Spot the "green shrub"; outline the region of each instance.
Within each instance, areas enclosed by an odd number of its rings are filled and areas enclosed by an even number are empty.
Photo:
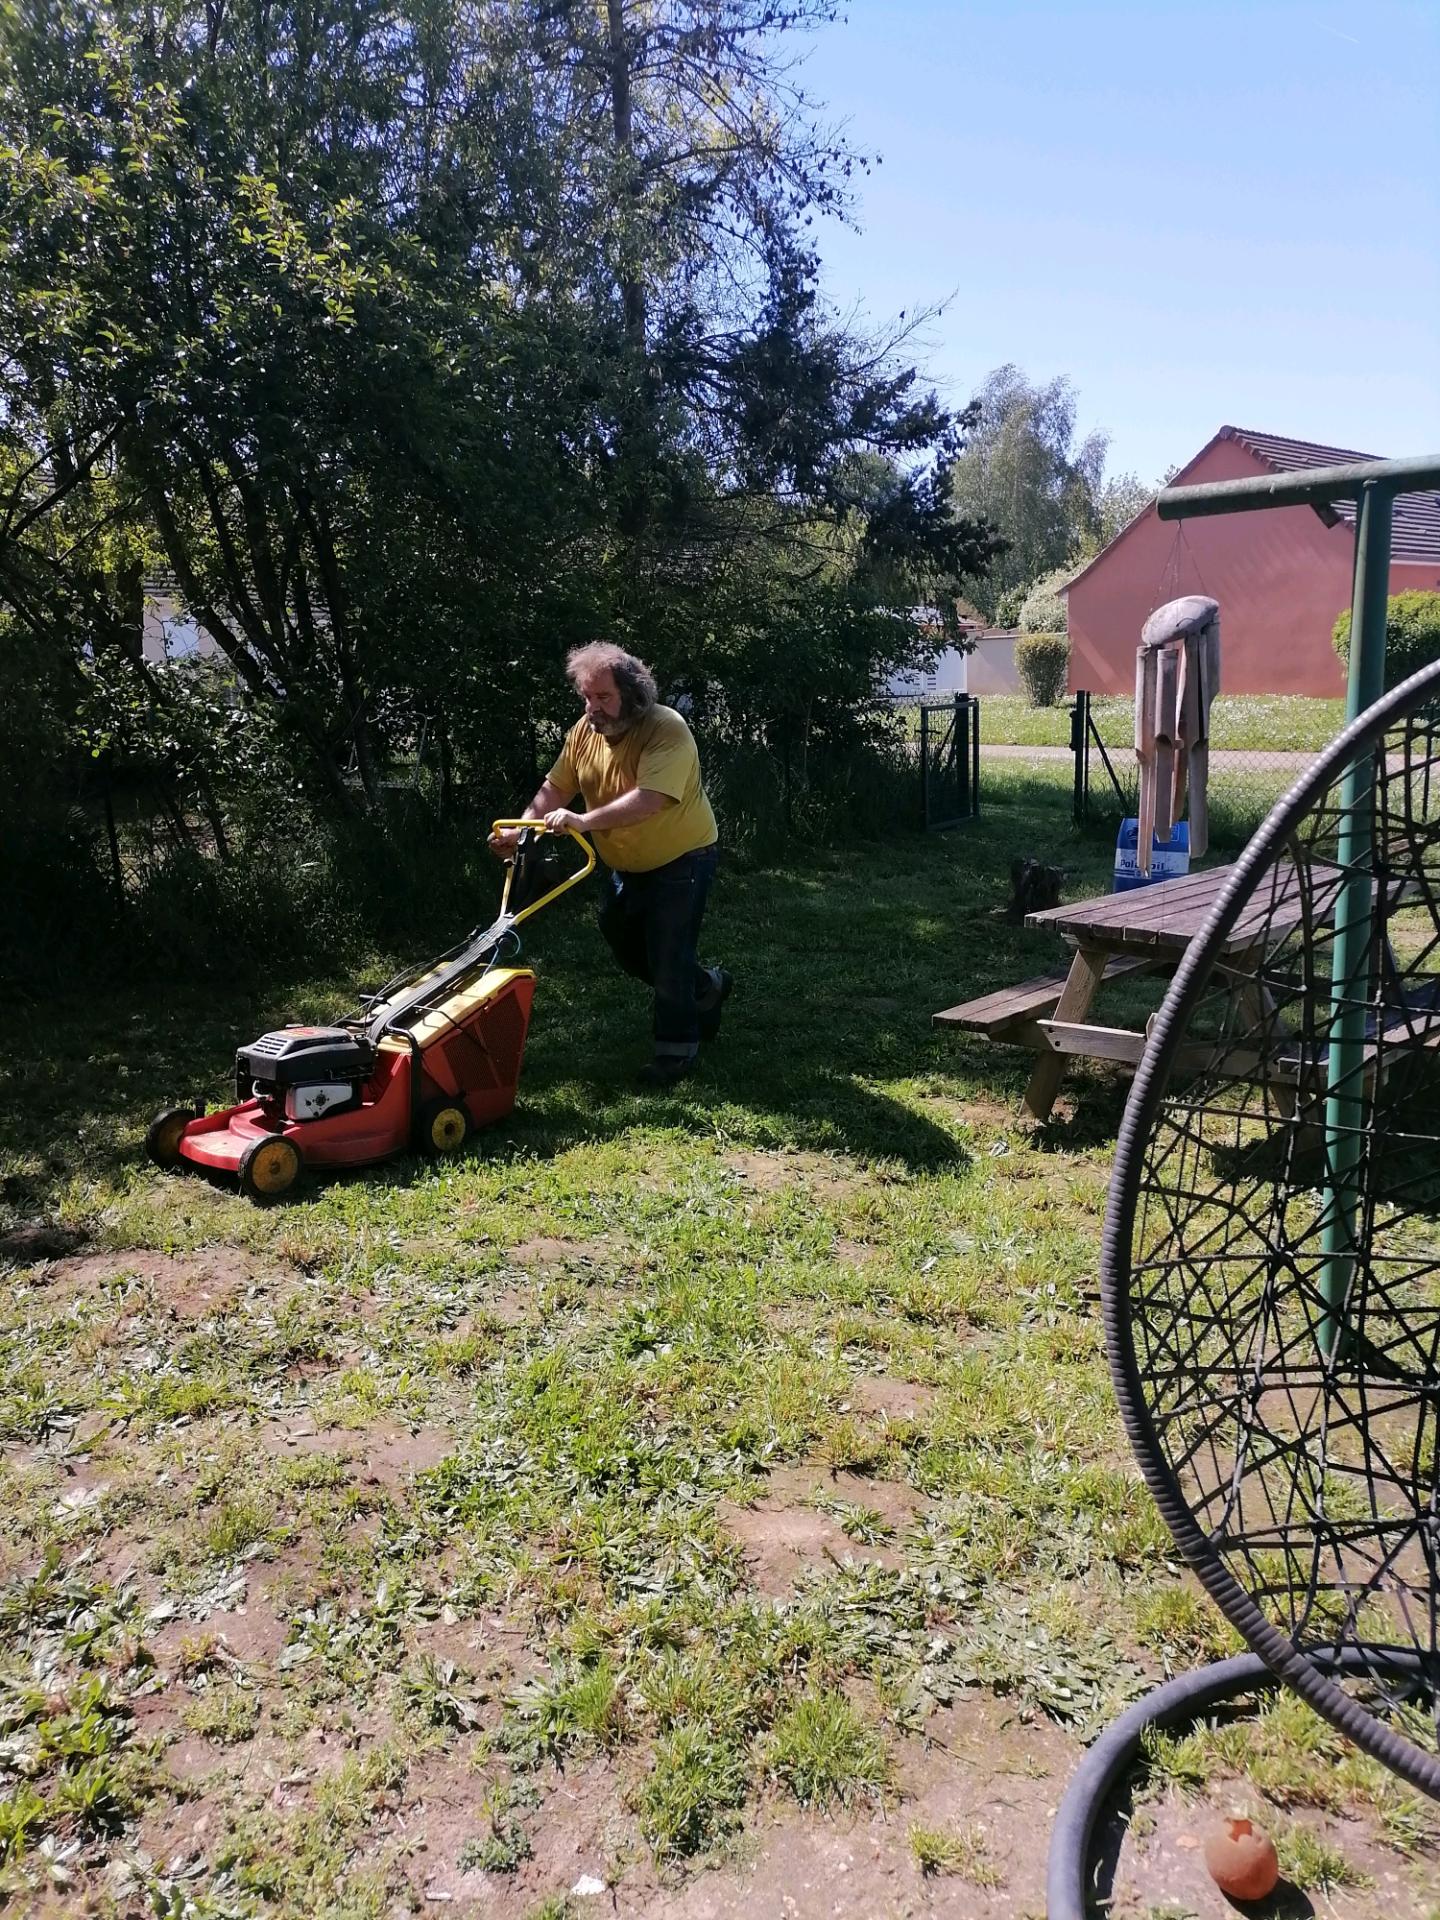
[[[1006,589],[995,602],[994,623],[999,628],[1008,629],[1018,626],[1020,612],[1029,591],[1029,587],[1019,585]]]
[[[1059,703],[1066,689],[1069,659],[1069,643],[1066,635],[1054,633],[1038,633],[1023,636],[1015,644],[1016,669],[1030,705],[1036,707],[1054,706]]]
[[[1390,596],[1387,603],[1385,685],[1387,691],[1414,673],[1440,659],[1440,592],[1416,590]],[[1339,615],[1333,631],[1334,646],[1341,660],[1348,668],[1351,621],[1351,611],[1347,608]]]
[[[1018,611],[1018,627],[1026,634],[1063,634],[1068,632],[1068,606],[1061,589],[1071,577],[1072,569],[1061,568],[1043,576],[1034,582],[1027,591]]]

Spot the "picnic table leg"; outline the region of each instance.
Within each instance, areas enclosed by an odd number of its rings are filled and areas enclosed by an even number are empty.
[[[1106,951],[1077,946],[1071,965],[1052,1018],[1057,1021],[1083,1021],[1096,995],[1109,957]],[[1066,1055],[1046,1050],[1036,1062],[1023,1099],[1023,1107],[1036,1121],[1045,1121],[1050,1115],[1068,1064]]]
[[[1241,980],[1237,997],[1241,1013],[1255,1036],[1263,1057],[1269,1055],[1279,1029],[1277,1004],[1262,979],[1258,977],[1259,957],[1246,955],[1245,963],[1255,966],[1255,976]],[[1298,1106],[1298,1088],[1292,1088],[1279,1080],[1263,1084],[1262,1093],[1273,1099],[1279,1115],[1286,1120],[1295,1118]]]

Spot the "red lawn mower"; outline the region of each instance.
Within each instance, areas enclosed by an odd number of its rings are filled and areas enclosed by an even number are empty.
[[[514,857],[507,865],[499,917],[438,958],[404,971],[362,1002],[362,1010],[332,1026],[291,1025],[268,1033],[236,1050],[236,1105],[208,1113],[193,1106],[167,1109],[147,1129],[146,1150],[157,1166],[173,1171],[188,1165],[238,1177],[240,1187],[253,1201],[270,1201],[291,1190],[304,1167],[344,1168],[371,1164],[414,1148],[434,1157],[458,1152],[473,1127],[494,1124],[513,1110],[534,993],[534,971],[509,964],[521,951],[517,928],[590,874],[596,858],[585,836],[571,829],[586,863],[528,904],[520,904],[537,886],[535,862],[542,821],[496,821],[496,828],[521,830]]]

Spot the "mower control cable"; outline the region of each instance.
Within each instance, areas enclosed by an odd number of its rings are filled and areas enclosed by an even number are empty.
[[[483,961],[485,973],[496,964],[505,940],[514,936],[516,928],[587,877],[596,864],[594,851],[587,839],[576,829],[565,830],[585,854],[585,864],[565,877],[539,899],[515,912],[508,910],[516,863],[508,861],[499,917],[488,928],[476,931],[436,961],[397,976],[397,983],[366,1000],[366,1036],[372,1045],[417,1011],[430,1010],[433,1002],[447,993]],[[542,820],[507,820],[493,822],[494,831],[514,830],[543,834],[549,831]],[[408,979],[416,989],[406,998],[401,992]]]

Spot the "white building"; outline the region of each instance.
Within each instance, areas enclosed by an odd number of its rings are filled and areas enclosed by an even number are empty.
[[[1018,635],[1014,631],[974,627],[968,630],[973,641],[973,651],[966,653],[948,647],[939,657],[929,673],[907,673],[894,676],[887,686],[886,692],[892,699],[949,699],[961,693],[979,697],[1019,692],[1020,685],[1013,655]]]
[[[189,659],[217,657],[221,651],[211,635],[184,610],[176,582],[170,577],[158,574],[145,582],[143,592],[142,631],[142,654],[147,663],[155,665]]]

